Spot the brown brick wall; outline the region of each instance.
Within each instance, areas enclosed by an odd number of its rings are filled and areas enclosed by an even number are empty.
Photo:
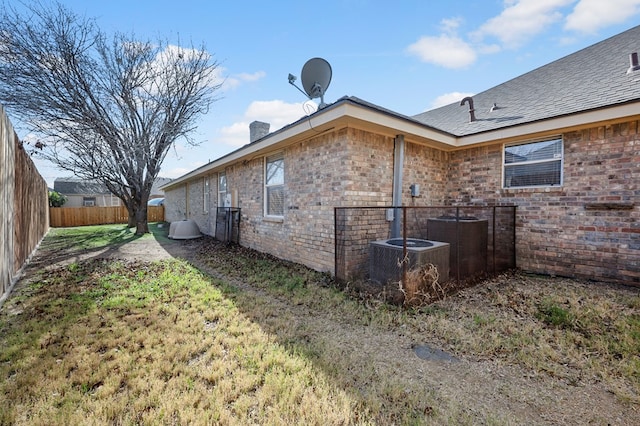
[[[381,136],[352,129],[345,129],[316,137],[288,147],[284,151],[285,183],[285,210],[282,222],[263,217],[263,157],[258,158],[243,166],[235,165],[227,170],[230,188],[239,188],[239,206],[242,210],[241,241],[243,245],[324,271],[334,272],[334,207],[358,205],[387,205],[391,202],[393,151],[393,140]]]
[[[493,201],[500,196],[502,169],[502,144],[488,146],[476,147],[450,153],[449,173],[447,180],[447,193],[444,200],[446,204],[482,204],[489,200]]]
[[[439,150],[415,144],[405,143],[405,154],[403,180],[403,203],[406,205],[429,206],[437,206],[444,205],[448,185],[449,153]],[[411,198],[409,188],[411,184],[420,184],[420,196],[414,199]]]
[[[640,285],[640,209],[637,205],[640,194],[640,139],[637,121],[568,133],[564,135],[564,185],[557,188],[502,189],[502,143],[447,152],[406,142],[403,184],[403,202],[407,205],[427,206],[440,205],[480,205],[517,204],[517,263],[522,269],[539,273],[613,280]],[[260,156],[228,166],[226,170],[230,191],[237,191],[238,206],[242,209],[240,244],[324,271],[334,272],[334,207],[367,206],[390,206],[392,197],[393,159],[393,138],[350,128],[323,134],[285,148],[285,213],[282,221],[269,220],[263,216],[263,179],[264,157]],[[213,235],[215,223],[212,214],[202,215],[202,177],[189,183],[189,212],[204,232]],[[184,186],[167,192],[167,220],[182,220]],[[372,231],[363,217],[360,230],[379,239],[388,237],[387,226]],[[210,186],[212,209],[217,205],[217,175],[213,174]],[[411,183],[420,184],[421,196],[413,200],[408,194]],[[352,248],[359,254],[364,248]],[[616,205],[627,209],[612,209]]]
[[[192,219],[197,223],[201,231],[206,234],[213,235],[215,231],[215,209],[217,206],[217,173],[212,173],[194,179],[183,185],[165,191],[165,220],[169,222],[177,221],[187,219]],[[210,194],[208,211],[205,211],[204,200],[204,179],[209,179],[209,192]]]
[[[600,127],[564,134],[564,186],[557,188],[501,189],[502,144],[458,151],[451,153],[450,190],[447,203],[512,203],[517,205],[517,244],[518,266],[527,271],[557,275],[611,280],[640,285],[640,211],[637,205],[640,194],[640,140],[637,121]]]
[[[205,188],[204,179],[210,179],[209,175],[202,176],[190,182],[188,189],[188,193],[189,205],[187,217],[196,221],[200,227],[201,231],[208,234],[212,233],[211,220],[215,225],[215,215],[204,207],[204,192]],[[209,189],[211,191],[211,184]]]

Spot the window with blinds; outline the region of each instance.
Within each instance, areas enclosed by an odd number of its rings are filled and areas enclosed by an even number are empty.
[[[271,156],[265,158],[265,214],[268,216],[284,216],[284,161],[282,153]]]
[[[561,138],[516,145],[504,146],[503,183],[503,188],[558,186],[562,185],[563,143]]]

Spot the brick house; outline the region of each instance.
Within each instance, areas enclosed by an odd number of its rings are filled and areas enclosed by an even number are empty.
[[[334,207],[407,205],[412,202],[425,206],[448,205],[517,205],[517,267],[537,273],[610,280],[640,286],[640,67],[637,53],[640,49],[640,25],[601,42],[459,102],[410,117],[348,96],[275,132],[268,134],[268,124],[252,122],[250,144],[174,180],[163,188],[166,194],[166,219],[172,221],[193,218],[205,234],[215,234],[215,209],[219,206],[241,207],[241,244],[265,252],[324,271],[334,272]],[[421,196],[416,200],[409,195],[409,184],[420,184]],[[394,169],[401,168],[402,186],[394,190]]]

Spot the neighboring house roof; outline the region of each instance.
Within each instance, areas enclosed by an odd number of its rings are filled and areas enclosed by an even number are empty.
[[[630,54],[640,51],[640,25],[617,35],[473,96],[476,120],[469,123],[469,106],[458,102],[410,117],[351,96],[342,97],[334,103],[190,172],[164,185],[163,191],[201,174],[218,170],[233,162],[265,153],[318,134],[349,125],[375,130],[381,134],[393,136],[401,133],[415,142],[447,149],[518,138],[528,135],[556,132],[590,123],[603,122],[638,115],[640,98],[640,70],[628,74]],[[490,111],[495,102],[498,107]]]
[[[60,194],[69,195],[101,194],[108,194],[110,193],[106,186],[98,182],[93,181],[88,181],[76,178],[56,178],[54,181],[54,190]]]
[[[412,117],[424,123],[457,136],[463,136],[520,124],[557,117],[638,101],[640,97],[640,71],[626,73],[630,66],[630,54],[640,51],[640,25],[522,75],[504,83],[472,96],[477,121],[469,123],[469,105],[461,106],[459,102],[419,114]],[[497,109],[490,111],[495,102]]]
[[[150,194],[153,195],[164,195],[164,191],[160,188],[163,186],[169,183],[173,179],[169,178],[157,177],[152,186]]]
[[[104,184],[94,181],[89,181],[72,177],[66,177],[62,178],[56,178],[54,181],[54,191],[66,195],[106,194],[110,194],[110,192]],[[160,187],[169,183],[173,179],[158,177],[151,188],[151,195],[162,195],[165,193],[160,188]]]

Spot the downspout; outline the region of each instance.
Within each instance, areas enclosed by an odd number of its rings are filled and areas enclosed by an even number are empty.
[[[401,217],[402,195],[402,185],[404,161],[404,148],[405,146],[404,135],[397,135],[394,141],[394,154],[393,177],[393,182],[392,205],[394,209],[393,220],[391,224],[391,238],[401,238]]]
[[[189,213],[189,182],[186,182],[185,185],[185,211],[184,220],[190,219],[189,218],[190,214]]]

